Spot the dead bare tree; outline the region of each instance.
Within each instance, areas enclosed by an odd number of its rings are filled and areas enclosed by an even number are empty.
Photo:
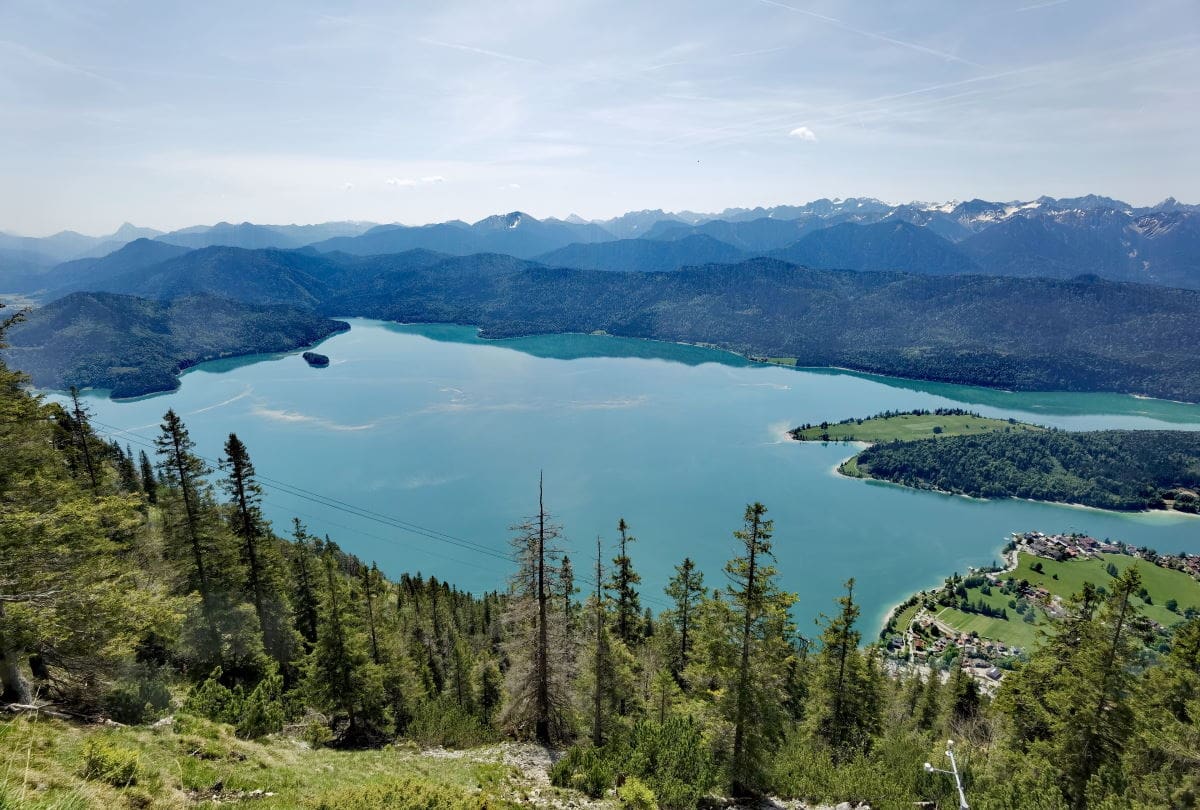
[[[543,483],[540,476],[538,513],[513,527],[512,545],[518,568],[510,583],[510,595],[504,617],[509,639],[507,654],[510,662],[506,680],[507,701],[503,717],[504,727],[517,736],[548,745],[563,739],[570,734],[570,688],[573,641],[564,611],[561,538],[562,531],[545,509]]]

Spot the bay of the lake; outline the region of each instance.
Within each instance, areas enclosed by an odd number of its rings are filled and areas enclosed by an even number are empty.
[[[293,516],[393,576],[418,571],[475,592],[506,587],[509,526],[536,511],[538,472],[544,470],[546,503],[561,524],[577,572],[592,568],[597,534],[612,557],[618,518],[625,517],[637,539],[630,554],[643,579],[643,603],[657,611],[667,605],[661,587],[685,555],[697,560],[709,586],[724,586],[723,564],[737,549],[732,535],[748,502],[763,501],[775,523],[774,545],[782,586],[799,594],[799,630],[810,637],[817,614],[831,612],[844,580],[854,576],[869,638],[891,604],[955,571],[993,562],[1012,531],[1079,531],[1171,552],[1200,552],[1200,519],[1172,514],[1126,514],[1015,500],[983,501],[844,478],[833,470],[855,447],[791,442],[784,430],[801,423],[864,416],[891,409],[956,407],[1068,429],[1129,428],[1200,428],[1200,406],[1108,394],[1014,393],[824,370],[802,370],[754,364],[728,353],[696,347],[602,336],[560,335],[484,342],[470,326],[398,325],[351,318],[352,330],[321,343],[329,368],[310,368],[297,353],[208,362],[184,374],[178,391],[121,403],[94,392],[88,400],[98,427],[139,451],[152,439],[168,407],[182,415],[202,455],[215,460],[229,431],[241,436],[267,485],[263,509],[280,534],[288,534]],[[402,522],[435,531],[431,535],[402,527]]]

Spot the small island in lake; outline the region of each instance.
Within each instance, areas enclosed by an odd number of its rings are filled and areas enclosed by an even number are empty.
[[[307,351],[302,354],[302,358],[312,367],[323,368],[329,366],[330,360],[328,356],[311,351]]]
[[[1122,430],[1075,432],[1044,428],[1015,421],[989,419],[963,411],[946,409],[937,411],[891,412],[867,419],[800,426],[789,433],[800,441],[864,441],[872,445],[840,465],[842,474],[884,480],[912,487],[986,498],[1009,497],[1084,505],[1119,511],[1162,509],[1192,513],[1200,512],[1200,434],[1194,431]]]

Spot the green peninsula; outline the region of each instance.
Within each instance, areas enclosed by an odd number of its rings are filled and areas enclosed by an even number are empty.
[[[853,441],[874,443],[933,438],[944,436],[975,435],[997,431],[1030,430],[1036,431],[1042,428],[1017,421],[984,417],[976,413],[959,409],[938,409],[933,411],[919,410],[903,412],[884,412],[871,417],[846,419],[836,423],[805,424],[788,432],[797,441]]]
[[[1062,431],[1009,420],[991,419],[955,408],[932,411],[887,412],[868,418],[799,426],[788,433],[798,441],[859,441],[871,445],[839,465],[842,475],[883,480],[911,487],[986,498],[1010,497],[1082,505],[1121,511],[1168,510],[1198,514],[1200,503],[1200,432],[1159,430]]]

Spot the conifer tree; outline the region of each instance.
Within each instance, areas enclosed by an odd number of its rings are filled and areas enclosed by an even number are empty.
[[[783,686],[786,680],[788,662],[795,652],[791,639],[795,629],[788,614],[797,597],[778,588],[770,540],[773,533],[773,522],[765,517],[767,510],[760,502],[746,506],[743,528],[733,533],[742,546],[742,553],[729,561],[724,569],[731,580],[726,590],[729,598],[729,616],[735,626],[736,650],[725,707],[726,717],[733,727],[734,735],[730,767],[730,786],[736,796],[760,790],[765,784],[766,754],[782,737],[785,722]]]
[[[98,692],[115,678],[139,641],[151,635],[173,636],[181,605],[156,582],[139,571],[131,541],[142,522],[135,497],[93,492],[88,478],[73,476],[67,463],[75,448],[55,441],[62,408],[44,403],[25,389],[29,380],[0,361],[0,702],[29,703],[35,694],[24,667],[30,663],[41,696],[68,700],[87,710],[95,708]],[[3,346],[4,330],[16,320],[0,318],[0,350]],[[93,459],[103,465],[103,453]]]
[[[376,621],[375,599],[377,594],[380,594],[384,586],[383,579],[374,561],[370,567],[363,566],[361,570],[364,604],[369,634],[372,659],[375,664],[380,664],[381,660]]]
[[[335,722],[342,716],[348,721],[344,739],[356,740],[376,732],[383,723],[386,700],[380,669],[369,660],[365,636],[349,602],[348,586],[339,573],[332,553],[326,551],[323,562],[325,585],[322,600],[317,642],[308,660],[305,684],[307,694],[317,707],[333,712]]]
[[[937,671],[931,668],[924,683],[917,726],[923,730],[932,730],[937,727],[941,709],[941,691],[939,677]]]
[[[142,490],[146,493],[147,501],[152,505],[157,504],[157,478],[150,460],[145,450],[141,450],[139,454],[139,465],[141,485]]]
[[[496,715],[503,698],[503,677],[495,661],[487,660],[480,665],[478,680],[479,684],[479,712],[482,720],[489,726],[495,722]]]
[[[1054,732],[1056,739],[1055,749],[1068,781],[1067,800],[1076,808],[1087,807],[1089,782],[1105,764],[1115,762],[1123,752],[1134,722],[1131,704],[1134,669],[1141,647],[1138,636],[1146,630],[1138,608],[1132,599],[1141,587],[1141,577],[1136,566],[1127,569],[1112,583],[1109,595],[1093,623],[1089,641],[1079,648],[1077,677],[1067,677],[1064,691],[1056,696],[1057,720]]]
[[[687,667],[693,640],[692,636],[695,613],[698,605],[708,592],[703,583],[703,573],[697,570],[694,561],[690,558],[686,558],[674,568],[676,572],[669,582],[665,592],[673,600],[675,607],[670,617],[678,630],[679,645],[675,655],[674,670],[677,675]]]
[[[235,433],[229,433],[220,463],[226,475],[223,484],[233,506],[232,531],[239,542],[242,562],[245,573],[245,591],[255,610],[265,650],[282,666],[289,662],[295,650],[295,639],[291,627],[291,611],[284,592],[282,560],[272,534],[261,513],[261,487],[247,449]]]
[[[97,464],[93,457],[91,442],[91,431],[89,421],[90,414],[80,402],[78,388],[72,385],[70,391],[72,423],[76,442],[84,462],[85,468],[93,492],[97,492],[99,487]]]
[[[593,682],[592,707],[592,741],[595,746],[603,745],[604,698],[606,682],[611,676],[611,662],[608,650],[607,629],[607,618],[602,587],[603,577],[601,540],[598,535],[596,542],[596,561],[595,580],[596,584],[592,608],[592,619],[595,636],[594,641],[592,675]]]
[[[975,717],[980,710],[981,702],[981,693],[977,681],[967,671],[961,656],[959,655],[951,682],[950,693],[950,713],[952,718],[957,721],[969,720]]]
[[[120,490],[125,493],[136,493],[141,491],[140,480],[133,459],[131,448],[127,445],[124,449],[114,440],[111,445],[120,485]]]
[[[822,646],[815,662],[817,688],[815,709],[812,714],[816,734],[830,746],[835,763],[865,751],[879,726],[877,685],[871,664],[858,649],[862,635],[854,628],[861,610],[853,599],[854,579],[845,582],[846,595],[837,600],[841,608],[837,615],[827,619],[825,628],[820,637]]]
[[[218,604],[213,557],[217,556],[215,538],[204,516],[207,485],[204,478],[212,471],[194,451],[195,445],[182,421],[172,408],[164,416],[159,435],[155,440],[158,454],[162,457],[165,482],[178,494],[182,507],[182,515],[170,517],[168,525],[169,534],[180,538],[190,556],[191,570],[188,578],[190,587],[199,593],[203,620],[208,639],[209,651],[219,665],[221,658],[221,633],[218,624]]]
[[[1135,565],[1110,582],[1107,596],[1101,602],[1097,590],[1084,591],[1071,601],[1070,616],[1056,627],[1040,654],[1006,681],[996,702],[1014,729],[1008,741],[1020,756],[1035,754],[1056,772],[1063,799],[1073,808],[1085,808],[1093,799],[1116,787],[1110,780],[1120,770],[1121,758],[1134,732],[1133,688],[1146,625],[1133,598],[1141,587],[1140,575]],[[1093,785],[1093,779],[1104,776],[1110,783]]]
[[[640,640],[639,621],[641,614],[638,591],[635,586],[641,583],[641,576],[633,570],[632,563],[628,553],[628,545],[637,539],[628,534],[628,525],[622,517],[618,522],[619,542],[619,555],[612,560],[614,568],[609,586],[615,595],[615,625],[616,637],[625,644],[632,647]]]
[[[548,744],[563,739],[569,734],[569,672],[572,640],[562,613],[561,551],[557,544],[562,532],[545,509],[542,481],[539,477],[539,503],[537,515],[514,526],[513,547],[518,569],[512,580],[504,621],[509,630],[509,658],[511,662],[507,678],[508,699],[503,724],[516,736]]]
[[[317,636],[319,600],[315,568],[316,554],[312,547],[314,541],[302,522],[297,518],[293,518],[292,566],[293,600],[296,628],[308,645],[315,643]]]
[[[601,540],[598,536],[596,549],[595,590],[588,604],[588,640],[586,666],[581,680],[582,692],[588,696],[586,715],[589,719],[590,733],[593,744],[602,746],[618,722],[627,712],[635,691],[632,672],[634,661],[627,647],[611,631],[610,601],[600,584],[604,581]]]
[[[563,599],[563,613],[568,623],[574,620],[574,596],[579,592],[576,586],[573,566],[569,557],[564,554],[561,566],[561,572]]]

